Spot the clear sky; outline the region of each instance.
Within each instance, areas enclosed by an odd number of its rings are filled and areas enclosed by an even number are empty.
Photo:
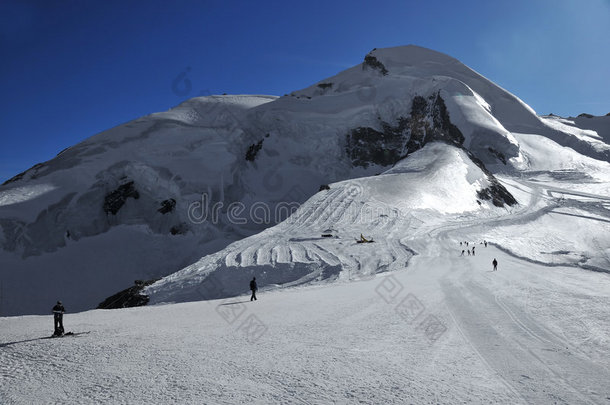
[[[203,94],[284,94],[304,87],[361,62],[371,48],[415,44],[449,54],[516,95],[542,114],[575,115],[584,112],[600,115],[610,112],[610,0],[484,0],[323,1],[225,1],[0,0],[0,182],[55,155],[61,150],[99,132],[148,113],[167,110],[185,99]]]

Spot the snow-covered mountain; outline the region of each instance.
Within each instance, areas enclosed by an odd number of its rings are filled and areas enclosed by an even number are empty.
[[[540,117],[522,101],[453,58],[418,46],[371,50],[361,64],[284,97],[262,96],[213,96],[190,99],[172,110],[147,116],[96,135],[6,182],[0,189],[0,252],[3,314],[43,313],[60,296],[71,302],[73,311],[90,308],[135,281],[165,277],[143,291],[152,302],[185,301],[238,295],[247,289],[247,280],[256,275],[263,289],[330,280],[351,280],[405,267],[431,233],[443,229],[478,228],[480,235],[525,258],[546,263],[570,263],[600,270],[610,269],[607,223],[610,188],[610,117],[565,119],[553,116]],[[355,244],[361,233],[376,240],[374,244]]]

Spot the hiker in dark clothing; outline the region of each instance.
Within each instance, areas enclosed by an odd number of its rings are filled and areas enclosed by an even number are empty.
[[[493,267],[493,271],[497,271],[497,265],[498,263],[496,259],[494,258],[492,262]]]
[[[256,296],[257,286],[256,279],[254,276],[250,283],[250,289],[252,292],[251,301],[256,300],[257,300]]]
[[[472,252],[473,257],[475,254],[475,248],[473,245]]]
[[[63,319],[63,315],[65,311],[65,309],[62,304],[61,301],[57,301],[57,304],[53,307],[54,321],[54,335],[55,335],[59,336],[64,334]]]
[[[462,249],[461,254],[460,256],[464,256],[465,250],[463,250]]]

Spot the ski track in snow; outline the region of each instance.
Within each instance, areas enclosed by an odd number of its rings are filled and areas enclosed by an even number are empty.
[[[339,186],[315,196],[309,210],[295,213],[294,218],[280,225],[280,231],[244,243],[225,258],[226,266],[259,266],[271,263],[318,261],[358,269],[378,255],[395,271],[367,278],[361,273],[345,276],[358,281],[262,291],[257,302],[249,303],[244,295],[228,299],[66,315],[67,330],[91,330],[91,334],[57,339],[32,339],[48,332],[52,317],[32,316],[0,319],[0,403],[24,403],[288,403],[311,404],[340,403],[516,403],[601,404],[610,402],[609,327],[607,320],[610,292],[609,274],[527,261],[491,245],[485,248],[477,241],[491,229],[534,221],[556,208],[558,191],[569,198],[562,188],[513,178],[504,184],[529,192],[529,199],[507,216],[474,219],[467,215],[450,222],[421,217],[417,224],[383,221],[370,231],[377,236],[387,232],[376,244],[357,246],[376,249],[375,254],[352,257],[345,250],[329,249],[328,243],[339,243],[343,240],[310,235],[342,223],[355,223],[351,206],[360,202]],[[448,329],[435,342],[428,339],[420,323],[427,314],[437,317]],[[424,306],[422,318],[404,319],[398,310],[401,301],[411,295]],[[476,241],[477,256],[458,257],[460,240]],[[266,330],[253,341],[245,325],[253,315]],[[401,287],[388,299],[387,282]],[[499,259],[499,271],[490,272],[493,257]],[[298,285],[322,274],[315,273],[290,285]],[[356,233],[356,228],[341,229],[337,232]],[[600,199],[605,197],[587,193],[586,197]],[[289,234],[295,239],[276,237]]]
[[[91,330],[91,334],[59,339],[34,339],[50,329],[52,317],[34,316],[0,319],[2,338],[0,345],[1,403],[243,403],[427,403],[605,403],[610,395],[606,382],[610,376],[607,363],[608,341],[602,347],[606,357],[595,357],[573,338],[574,329],[566,328],[566,337],[557,333],[566,323],[565,312],[575,312],[590,332],[608,333],[608,325],[602,321],[607,313],[607,299],[594,301],[585,309],[575,305],[583,288],[605,294],[610,285],[607,275],[563,267],[560,274],[545,266],[526,264],[492,247],[481,247],[476,257],[455,259],[456,242],[450,229],[440,233],[438,243],[428,243],[430,251],[421,251],[407,269],[359,282],[260,293],[257,303],[244,302],[244,298],[109,311],[93,311],[65,316],[66,328],[77,331]],[[403,320],[395,309],[406,293],[414,294],[425,306],[425,312],[435,315],[447,325],[447,332],[431,344],[416,323]],[[544,302],[533,312],[519,294],[527,291],[532,275],[553,283],[535,299]],[[259,318],[268,329],[257,341],[251,343],[240,325],[250,314]],[[388,303],[378,293],[386,280],[398,281],[404,290]],[[243,315],[227,323],[219,311],[232,306]],[[491,257],[499,258],[500,270],[489,273]]]

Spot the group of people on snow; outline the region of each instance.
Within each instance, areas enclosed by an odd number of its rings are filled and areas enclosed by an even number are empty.
[[[468,241],[460,241],[460,246],[464,247],[465,245],[468,249],[462,249],[461,252],[460,256],[464,256],[466,252],[468,256],[475,256],[475,246],[474,246],[470,249]],[[494,258],[492,262],[493,268],[492,272],[493,271],[497,271],[497,267],[498,263],[496,258]],[[485,247],[487,247],[488,243],[485,239],[483,241],[479,243]]]

